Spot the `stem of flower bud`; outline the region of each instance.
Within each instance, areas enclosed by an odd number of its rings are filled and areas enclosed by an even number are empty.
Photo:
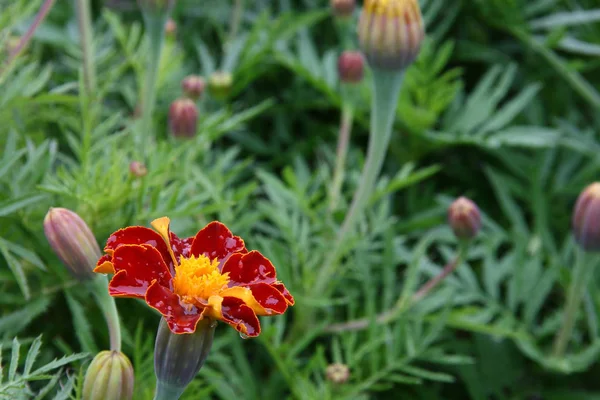
[[[169,16],[168,13],[163,13],[143,12],[146,29],[147,40],[149,41],[150,50],[145,80],[145,84],[141,92],[142,96],[141,100],[142,104],[142,125],[141,129],[136,135],[137,146],[142,149],[146,147],[142,145],[144,140],[148,138],[144,135],[151,135],[152,131],[152,120],[156,99],[156,94],[158,74],[165,35],[165,26]]]
[[[336,161],[330,197],[330,211],[333,211],[336,207],[339,199],[341,188],[344,178],[345,167],[353,120],[353,109],[351,105],[345,102],[342,107],[342,113],[340,125],[338,142],[337,146]]]
[[[114,298],[109,295],[108,288],[108,281],[106,277],[101,275],[98,275],[90,281],[90,289],[104,315],[108,327],[110,342],[110,350],[120,352],[121,350],[121,332],[119,316]]]
[[[555,338],[553,350],[553,355],[559,358],[563,356],[566,350],[572,335],[580,305],[583,298],[587,291],[586,289],[589,282],[595,266],[597,262],[595,254],[584,251],[577,246],[576,249],[576,262],[573,270],[571,282],[564,311],[563,323]]]
[[[76,4],[78,25],[79,29],[83,59],[83,69],[85,89],[86,89],[88,98],[94,98],[96,91],[96,71],[94,61],[94,49],[92,23],[90,7],[90,0],[77,0]]]
[[[338,267],[343,247],[348,235],[363,212],[373,191],[384,161],[391,137],[399,91],[402,85],[404,75],[403,71],[389,71],[373,69],[373,98],[371,114],[371,124],[368,154],[359,185],[355,192],[352,204],[338,233],[336,241],[316,279],[313,293],[320,293],[330,285],[329,279],[334,275]]]

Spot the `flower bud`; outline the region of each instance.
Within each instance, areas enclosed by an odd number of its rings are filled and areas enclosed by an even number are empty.
[[[193,100],[198,100],[204,91],[205,87],[205,81],[203,77],[195,75],[190,75],[185,78],[182,82],[182,88],[186,96]]]
[[[358,33],[360,46],[370,65],[374,68],[385,70],[403,70],[412,63],[418,54],[420,47],[425,35],[423,22],[419,5],[417,0],[365,0],[358,27]]]
[[[178,398],[188,385],[194,378],[203,365],[210,352],[212,345],[217,322],[208,318],[200,319],[193,334],[175,334],[170,330],[166,321],[162,317],[158,330],[155,343],[154,360],[155,371],[157,379],[157,398]],[[159,392],[163,397],[158,396]]]
[[[233,83],[233,78],[231,73],[222,71],[216,71],[209,77],[208,86],[209,91],[212,96],[217,99],[223,100],[227,98],[231,90]]]
[[[471,200],[465,197],[460,197],[451,204],[448,210],[448,221],[456,237],[464,240],[471,239],[477,235],[481,227],[481,214],[476,204]]]
[[[595,182],[585,188],[578,198],[573,212],[572,225],[573,232],[576,242],[586,251],[595,252],[600,250],[600,182]]]
[[[177,99],[171,104],[169,112],[169,125],[172,136],[181,137],[191,138],[196,134],[197,126],[198,112],[196,104],[192,100],[185,98]]]
[[[75,213],[67,209],[61,208],[51,208],[48,212],[44,220],[44,231],[47,239],[51,247],[72,275],[80,281],[84,281],[94,277],[93,269],[95,268],[96,261],[102,256],[97,242],[92,232],[86,223]]]
[[[172,19],[170,18],[166,21],[165,26],[165,35],[168,37],[174,37],[176,33],[177,30],[177,26],[176,22]]]
[[[169,13],[175,4],[175,0],[137,0],[139,6],[142,11],[154,14],[160,14]]]
[[[102,351],[95,356],[86,373],[84,381],[82,399],[85,400],[131,400],[133,396],[134,382],[134,374],[132,365],[130,361],[123,353],[115,351]]]
[[[338,72],[341,83],[358,83],[363,79],[364,73],[364,59],[361,53],[357,51],[345,51],[338,57]]]
[[[351,17],[356,7],[356,0],[331,0],[330,3],[332,12],[335,17],[340,18],[347,18]]]
[[[143,177],[147,175],[148,171],[146,167],[143,163],[136,161],[132,161],[130,164],[129,169],[131,174],[136,177],[139,178]]]
[[[329,365],[326,369],[326,376],[329,381],[333,383],[338,385],[343,384],[347,382],[350,376],[350,372],[348,366],[344,364],[339,363],[335,363]]]

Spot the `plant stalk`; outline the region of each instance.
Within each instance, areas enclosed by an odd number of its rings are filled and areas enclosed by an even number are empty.
[[[91,291],[104,315],[108,327],[110,342],[110,350],[120,352],[121,350],[121,332],[119,316],[114,298],[108,293],[108,281],[106,277],[98,274],[90,283],[91,285]]]
[[[403,81],[404,72],[392,71],[374,70],[373,77],[373,83],[374,91],[372,104],[369,146],[365,165],[349,211],[338,234],[333,248],[318,274],[313,289],[313,293],[321,293],[330,285],[329,281],[334,275],[339,265],[339,258],[349,234],[363,212],[373,191],[384,161],[391,137],[399,91]]]
[[[93,29],[91,15],[90,4],[90,0],[76,0],[77,17],[83,56],[83,64],[84,82],[87,93],[87,97],[91,99],[95,96],[97,79],[96,78],[96,71],[94,57]]]
[[[577,247],[576,255],[577,259],[575,265],[573,273],[573,279],[570,286],[564,311],[563,321],[562,325],[555,338],[553,350],[553,355],[558,358],[563,356],[571,339],[581,302],[586,292],[586,288],[593,273],[596,262],[590,258],[595,256]]]
[[[4,79],[5,73],[10,70],[10,68],[15,59],[20,55],[24,48],[28,45],[37,29],[45,19],[54,5],[55,0],[45,0],[41,6],[32,24],[21,38],[18,44],[10,53],[3,68],[0,71],[0,84]]]
[[[394,307],[376,316],[374,320],[376,324],[381,325],[387,324],[394,321],[409,307],[417,303],[421,300],[444,279],[454,271],[463,261],[467,253],[468,244],[465,242],[460,244],[459,250],[457,256],[443,268],[441,272],[427,282],[414,294],[409,302],[403,301],[402,294],[397,300]],[[332,324],[326,327],[324,331],[328,333],[337,333],[362,330],[368,328],[372,320],[371,318],[362,318],[342,323]]]
[[[346,161],[352,128],[353,116],[353,107],[346,102],[342,107],[342,111],[336,155],[336,163],[334,173],[330,198],[330,210],[332,211],[336,208],[339,198],[343,181],[344,181]]]
[[[234,0],[234,4],[233,9],[231,15],[229,31],[227,43],[229,44],[234,41],[238,33],[242,18],[245,6],[245,0]]]
[[[156,96],[158,73],[160,65],[162,49],[164,44],[165,34],[165,25],[168,19],[168,13],[160,13],[144,12],[144,18],[150,49],[144,87],[141,92],[142,94],[141,102],[142,106],[142,130],[136,135],[138,148],[144,148],[143,143],[147,137],[145,136],[153,133],[152,121],[156,100]]]
[[[157,383],[155,397],[154,395],[154,400],[178,400],[181,396],[185,390],[185,387],[181,387],[173,385],[170,385],[166,383],[158,381]]]

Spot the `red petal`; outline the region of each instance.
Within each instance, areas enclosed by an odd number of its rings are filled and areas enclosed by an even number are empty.
[[[248,286],[257,302],[270,314],[281,314],[285,312],[288,306],[287,302],[283,294],[273,287],[265,283],[259,283]]]
[[[239,236],[234,236],[228,228],[220,222],[215,221],[210,223],[204,228],[198,232],[193,240],[191,251],[191,255],[195,256],[204,255],[212,259],[217,258],[221,261],[231,254],[237,252],[247,252],[243,241]]]
[[[174,254],[177,260],[182,256],[185,258],[189,258],[192,244],[194,237],[190,237],[188,238],[182,239],[172,232],[170,232],[170,236],[171,246]]]
[[[114,296],[143,298],[149,286],[156,280],[163,286],[170,287],[172,278],[168,268],[165,264],[162,256],[156,248],[147,244],[141,245],[121,245],[114,250],[113,263],[116,272],[109,284],[109,293]]]
[[[139,226],[132,226],[119,230],[111,235],[108,239],[104,251],[111,253],[121,245],[130,244],[146,244],[156,248],[162,256],[166,264],[172,269],[173,267],[173,262],[167,246],[163,238],[158,233],[151,229]]]
[[[160,312],[166,320],[171,331],[176,334],[185,334],[193,333],[199,320],[201,319],[202,315],[197,308],[193,306],[189,311],[181,305],[178,296],[155,281],[148,289],[146,293],[145,299],[148,305]]]
[[[221,311],[223,316],[223,320],[238,331],[250,337],[258,336],[260,332],[260,325],[257,317],[253,310],[245,304],[242,300],[234,297],[224,297],[222,302]]]
[[[237,253],[233,254],[226,260],[222,269],[222,273],[228,272],[230,280],[229,286],[247,285],[257,283],[271,283],[276,281],[276,270],[269,260],[256,250],[245,254]]]
[[[284,284],[279,282],[274,282],[276,283],[271,284],[271,286],[277,289],[285,298],[288,304],[293,306],[295,303],[295,301],[293,297],[287,289]]]

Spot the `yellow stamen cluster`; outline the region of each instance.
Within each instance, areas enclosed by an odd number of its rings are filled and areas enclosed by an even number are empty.
[[[219,262],[217,259],[211,261],[208,257],[201,255],[197,257],[192,256],[188,258],[181,257],[179,263],[175,268],[175,277],[173,278],[174,292],[180,296],[184,302],[191,304],[205,304],[209,297],[218,293],[225,288],[229,282],[229,273],[221,274],[218,268]]]

